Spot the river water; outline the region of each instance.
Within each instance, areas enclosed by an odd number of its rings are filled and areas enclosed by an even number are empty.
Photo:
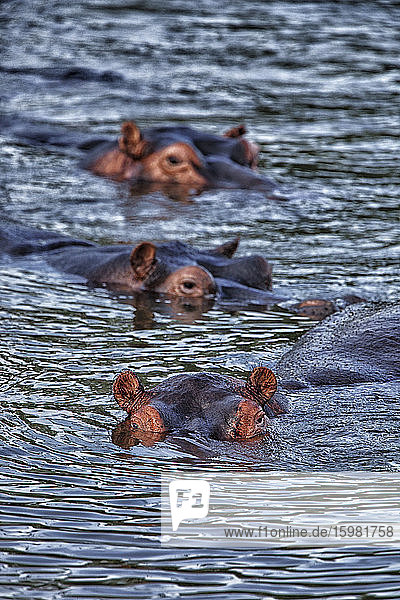
[[[199,246],[212,246],[241,235],[240,253],[261,253],[274,264],[275,290],[286,289],[297,299],[315,296],[336,298],[350,292],[377,302],[399,299],[399,177],[398,166],[400,9],[392,2],[303,2],[143,0],[58,2],[3,0],[1,7],[1,102],[5,115],[86,133],[116,135],[123,119],[133,118],[142,126],[183,123],[217,133],[245,121],[251,137],[261,146],[260,171],[278,181],[288,200],[272,200],[257,192],[215,189],[187,199],[175,191],[135,189],[99,178],[78,169],[78,157],[63,149],[25,145],[4,134],[0,169],[1,219],[101,242],[178,239]],[[111,396],[111,381],[121,368],[132,367],[150,387],[169,375],[187,371],[207,370],[242,377],[258,363],[272,365],[312,323],[277,306],[268,311],[229,310],[216,304],[198,306],[141,299],[137,302],[82,283],[45,267],[37,260],[1,258],[1,420],[1,598],[231,598],[326,598],[344,600],[400,597],[400,553],[390,547],[292,548],[184,550],[159,547],[159,475],[183,465],[190,474],[206,468],[215,471],[400,471],[398,394],[384,385],[291,393],[292,412],[273,423],[273,439],[248,444],[207,442],[199,437],[171,436],[153,446],[120,444],[112,431],[124,417]]]

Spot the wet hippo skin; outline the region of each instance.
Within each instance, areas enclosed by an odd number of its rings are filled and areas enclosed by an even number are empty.
[[[61,271],[81,276],[93,284],[105,284],[112,289],[130,292],[144,290],[191,298],[215,296],[220,289],[218,282],[228,282],[233,289],[237,287],[251,299],[251,295],[260,296],[271,303],[275,296],[271,291],[272,269],[268,262],[262,257],[257,255],[237,258],[232,257],[238,245],[238,239],[210,250],[201,250],[177,241],[156,245],[150,242],[142,242],[136,245],[122,244],[107,246],[100,246],[92,242],[71,238],[54,232],[23,227],[10,223],[0,227],[0,251],[16,256],[38,255],[44,258],[47,263]]]
[[[367,382],[388,382],[400,379],[400,303],[390,305],[358,304],[348,307],[342,312],[333,315],[309,331],[298,340],[293,347],[278,363],[276,369],[280,379],[280,385],[289,388],[302,387],[306,385],[346,385]]]
[[[246,381],[231,377],[208,372],[190,373],[172,376],[148,391],[132,371],[126,370],[117,376],[113,385],[114,396],[121,408],[128,412],[129,416],[123,427],[131,431],[159,435],[178,430],[193,431],[210,438],[222,440],[242,440],[266,435],[268,431],[268,418],[284,414],[287,409],[286,400],[276,392],[277,386],[276,379],[272,371],[265,367],[255,368]]]
[[[211,134],[186,126],[155,127],[141,130],[135,122],[127,121],[122,124],[120,137],[116,140],[94,137],[69,131],[31,123],[22,123],[20,118],[3,118],[0,122],[0,127],[4,133],[8,133],[20,140],[35,144],[42,144],[74,149],[85,154],[80,163],[82,167],[98,175],[112,178],[119,181],[144,182],[155,182],[163,184],[178,184],[200,190],[207,187],[255,189],[266,192],[272,192],[277,186],[273,180],[257,172],[259,146],[245,138],[246,130],[243,125],[233,127],[222,135]]]

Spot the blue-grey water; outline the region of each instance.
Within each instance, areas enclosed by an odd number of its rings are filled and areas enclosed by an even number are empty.
[[[349,292],[377,302],[399,299],[399,191],[400,10],[394,2],[316,2],[103,0],[77,2],[5,0],[1,4],[1,103],[4,114],[85,133],[117,135],[121,121],[132,117],[142,126],[185,123],[217,134],[244,120],[251,136],[261,147],[260,171],[277,180],[288,200],[272,200],[257,192],[215,189],[190,198],[155,190],[140,190],[98,178],[80,169],[74,152],[44,146],[36,148],[3,134],[0,170],[0,218],[105,243],[121,240],[180,240],[207,247],[241,235],[240,253],[261,253],[274,263],[275,290],[289,289],[295,300],[314,296],[336,298]],[[193,306],[142,299],[135,303],[54,271],[37,260],[1,258],[0,384],[1,538],[0,597],[6,599],[207,598],[236,600],[270,598],[390,599],[400,597],[400,552],[392,548],[286,548],[258,550],[177,550],[159,547],[159,474],[180,465],[193,474],[202,469],[229,470],[400,471],[398,389],[383,384],[291,393],[291,413],[273,422],[273,439],[246,444],[209,442],[198,437],[171,436],[153,446],[114,443],[112,431],[124,417],[110,395],[111,380],[121,368],[132,367],[149,386],[176,372],[206,370],[243,377],[254,364],[273,364],[312,323],[277,306],[268,311],[230,310],[217,305]]]

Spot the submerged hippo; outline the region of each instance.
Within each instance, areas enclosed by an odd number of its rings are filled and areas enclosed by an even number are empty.
[[[395,398],[400,378],[400,303],[392,305],[354,305],[331,317],[302,336],[277,364],[276,371],[279,377],[279,393],[275,376],[267,367],[259,367],[253,370],[246,383],[235,378],[208,373],[198,373],[173,376],[151,390],[145,390],[136,376],[130,371],[125,371],[118,375],[113,386],[114,396],[121,407],[129,413],[129,417],[114,430],[113,441],[120,446],[128,448],[139,440],[148,445],[154,443],[154,436],[160,436],[171,430],[182,429],[218,439],[237,440],[260,436],[268,434],[266,417],[274,417],[286,412],[289,404],[282,390],[310,386],[339,386],[375,382],[386,382],[389,387],[392,382]],[[365,393],[371,394],[370,386]],[[324,401],[324,391],[320,401]]]
[[[400,379],[400,303],[391,305],[358,304],[348,307],[344,311],[334,315],[309,331],[298,340],[293,347],[278,363],[276,368],[283,386],[289,388],[297,388],[309,385],[346,385],[367,382],[388,382]]]
[[[89,241],[79,240],[53,232],[8,224],[0,227],[0,251],[16,256],[33,255],[40,255],[52,266],[64,272],[81,276],[93,284],[106,284],[109,288],[124,292],[133,292],[143,290],[191,298],[209,297],[215,295],[226,287],[248,297],[262,298],[270,304],[276,298],[271,291],[272,281],[272,267],[263,257],[256,255],[236,258],[232,257],[238,245],[238,239],[209,250],[201,250],[177,241],[157,245],[150,242],[142,242],[136,245],[122,244],[107,246],[101,246]]]
[[[235,378],[206,372],[192,373],[173,376],[147,391],[133,372],[128,370],[124,371],[117,376],[113,385],[114,396],[118,404],[130,414],[123,428],[139,434],[143,433],[161,435],[172,430],[194,431],[207,437],[222,440],[243,440],[268,434],[268,418],[284,414],[288,407],[283,397],[276,393],[277,387],[276,378],[272,371],[265,367],[258,367],[253,370],[246,382]]]
[[[140,292],[155,292],[186,300],[218,298],[219,304],[227,310],[238,310],[251,306],[261,310],[282,302],[287,304],[288,296],[272,291],[272,265],[260,255],[233,257],[239,243],[239,238],[212,249],[199,249],[179,241],[157,244],[148,241],[133,245],[129,243],[101,246],[93,242],[77,239],[50,231],[24,227],[9,223],[0,227],[0,251],[18,257],[29,255],[42,257],[47,263],[63,272],[80,276],[93,285],[105,285],[111,290],[130,294]],[[340,304],[321,299],[310,299],[294,305],[288,304],[289,310],[312,319],[321,319],[350,303],[363,301],[359,298],[349,296],[342,299]],[[203,310],[204,304],[197,304],[195,308],[188,304],[188,312]],[[185,311],[185,305],[181,305],[177,312]]]
[[[127,121],[122,124],[120,137],[116,140],[90,137],[55,128],[32,124],[14,123],[12,119],[3,119],[1,124],[3,131],[8,131],[21,140],[37,144],[44,144],[75,149],[85,153],[81,166],[98,175],[109,177],[119,181],[144,182],[156,182],[164,184],[179,184],[199,190],[210,187],[257,189],[266,192],[271,192],[277,187],[274,181],[256,172],[259,148],[256,144],[245,139],[246,130],[243,125],[232,128],[223,135],[217,135],[203,132],[187,126],[170,126],[151,128],[140,130],[137,124],[132,121]]]

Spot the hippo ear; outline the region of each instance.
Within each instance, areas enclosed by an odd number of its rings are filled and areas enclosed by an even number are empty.
[[[151,242],[142,242],[133,249],[130,256],[131,265],[137,279],[142,280],[146,279],[154,269],[156,262],[156,247]]]
[[[277,389],[277,381],[273,372],[268,367],[257,367],[251,373],[246,383],[246,389],[255,395],[262,406],[272,398]]]
[[[137,376],[131,370],[126,370],[118,374],[113,383],[113,391],[114,397],[122,409],[130,413],[134,413],[136,412],[150,401],[150,394],[145,391]]]
[[[228,258],[232,258],[238,247],[240,241],[240,237],[238,236],[233,240],[225,243],[213,249],[212,253],[215,254],[227,257]]]
[[[119,149],[131,158],[135,160],[139,160],[149,155],[152,151],[151,145],[148,141],[144,140],[141,132],[138,126],[132,121],[127,121],[122,124],[121,131],[122,134],[118,141]]]
[[[246,128],[244,124],[240,124],[239,126],[233,127],[224,133],[223,136],[226,137],[235,138],[240,137],[246,134],[247,132]]]

